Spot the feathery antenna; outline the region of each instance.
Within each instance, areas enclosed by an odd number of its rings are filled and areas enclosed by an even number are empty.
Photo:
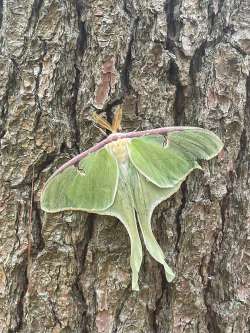
[[[106,129],[112,133],[116,133],[121,130],[122,111],[122,108],[119,106],[115,112],[113,120],[111,125],[104,117],[103,117],[99,115],[95,112],[93,114],[93,120],[96,124],[101,126],[102,128]]]

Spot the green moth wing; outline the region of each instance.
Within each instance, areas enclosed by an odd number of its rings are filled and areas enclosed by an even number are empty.
[[[213,133],[207,130],[199,129],[187,129],[180,131],[174,131],[168,134],[167,139],[163,136],[153,136],[134,138],[129,142],[128,149],[130,158],[135,167],[150,181],[161,188],[169,188],[173,187],[186,177],[193,169],[200,168],[198,161],[201,159],[210,159],[216,155],[221,150],[223,145],[220,139]]]
[[[199,128],[195,129],[188,129],[188,128],[184,130],[179,132],[178,131],[174,132],[168,134],[168,146],[175,150],[177,153],[177,151],[190,160],[209,160],[216,156],[223,146],[223,144],[219,137],[211,131]]]
[[[118,180],[118,167],[117,162],[113,155],[105,148],[103,148],[96,152],[90,154],[79,162],[76,166],[72,165],[67,167],[61,172],[51,177],[45,185],[41,195],[41,207],[44,211],[52,213],[67,210],[80,210],[90,212],[97,210],[105,210],[113,204],[117,190]]]
[[[131,169],[123,168],[121,165],[120,169],[118,186],[116,196],[113,205],[104,211],[95,211],[95,213],[103,215],[108,215],[113,216],[117,218],[122,222],[126,229],[129,235],[131,248],[130,263],[131,268],[132,272],[132,290],[139,290],[138,279],[139,271],[141,266],[142,260],[142,247],[141,242],[138,231],[137,224],[134,207],[134,200],[130,175],[132,171]]]
[[[181,154],[176,152],[172,149],[167,149],[155,139],[150,140],[143,137],[141,138],[132,139],[128,145],[129,155],[131,161],[141,174],[142,174],[150,181],[156,185],[161,188],[172,188],[181,181],[179,180],[184,180],[189,173],[197,166],[192,160],[188,160]]]
[[[130,264],[132,272],[132,290],[139,290],[138,279],[139,272],[142,260],[142,250],[141,243],[137,227],[137,220],[138,220],[146,248],[154,259],[163,265],[167,281],[171,282],[175,276],[172,270],[167,264],[165,260],[165,256],[152,231],[151,224],[151,219],[154,208],[161,202],[169,197],[179,189],[181,182],[171,189],[164,188],[160,188],[150,182],[128,161],[126,164],[120,165],[120,175],[116,197],[113,205],[106,210],[101,212],[96,211],[95,213],[114,216],[122,222],[126,228],[130,237],[131,249]]]
[[[147,180],[147,179],[137,171],[136,176],[137,180],[133,182],[136,184],[136,189],[134,192],[135,207],[137,214],[138,220],[145,244],[147,249],[153,258],[161,264],[162,264],[164,268],[167,281],[170,282],[174,279],[175,275],[170,267],[167,265],[164,254],[153,233],[151,225],[151,219],[153,212],[154,208],[160,203],[168,198],[176,192],[177,192],[182,182],[181,180],[178,184],[171,188],[160,188],[155,185]]]

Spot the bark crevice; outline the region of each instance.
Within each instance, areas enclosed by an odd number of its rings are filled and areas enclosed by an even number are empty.
[[[155,309],[152,313],[152,328],[153,332],[151,333],[158,333],[160,329],[159,325],[157,322],[161,311],[162,313],[164,305],[164,303],[169,301],[168,300],[169,285],[168,283],[165,276],[165,273],[161,266],[160,274],[161,272],[161,293],[155,302]],[[166,299],[165,302],[164,302],[164,298]]]
[[[85,264],[89,243],[93,235],[93,231],[95,220],[95,214],[89,214],[85,222],[86,226],[84,236],[81,241],[73,245],[74,249],[74,254],[78,269],[77,268],[77,273],[75,281],[73,285],[73,293],[75,297],[80,305],[80,307],[78,311],[82,313],[81,318],[79,325],[80,332],[84,333],[88,333],[89,331],[90,324],[88,316],[88,310],[83,289],[81,284],[81,280],[84,276]]]
[[[44,2],[44,0],[34,0],[32,5],[31,14],[28,20],[26,31],[27,32],[29,31],[32,25],[33,25],[32,29],[34,34],[34,32],[35,30],[38,22],[41,9]]]
[[[130,84],[130,72],[132,65],[132,60],[133,62],[132,55],[132,49],[134,41],[137,31],[137,29],[139,21],[139,17],[136,17],[133,21],[131,28],[130,38],[128,44],[127,51],[124,63],[120,76],[122,93],[123,97],[129,94],[130,94],[132,88]]]
[[[177,24],[175,13],[175,8],[178,4],[178,0],[166,0],[164,9],[165,11],[167,23],[167,32],[166,45],[166,49],[170,51],[175,54],[174,50],[176,46],[175,43],[175,39],[177,32],[178,29]]]
[[[8,76],[8,80],[6,84],[6,90],[2,97],[0,101],[1,102],[0,107],[1,105],[0,122],[0,139],[5,135],[6,131],[6,122],[8,117],[9,105],[9,97],[13,95],[14,91],[17,87],[17,82],[19,74],[19,72],[18,65],[14,59],[11,59],[11,67],[9,70]],[[1,147],[1,143],[0,141],[0,145]]]
[[[187,203],[188,199],[188,191],[187,187],[186,182],[182,182],[184,183],[181,186],[181,195],[182,193],[181,203],[178,208],[175,215],[176,234],[177,235],[176,239],[175,250],[179,255],[180,251],[180,241],[182,233],[182,215]]]
[[[33,210],[32,229],[32,237],[33,241],[32,248],[32,257],[35,256],[36,256],[44,249],[45,245],[44,239],[42,233],[42,226],[43,226],[41,217],[40,210],[38,207],[37,201],[36,203],[34,200],[33,205]]]
[[[114,315],[113,323],[112,328],[112,333],[117,333],[120,323],[120,315],[125,305],[127,300],[128,300],[131,295],[131,283],[129,283],[127,287],[125,289],[122,296],[120,297],[119,304],[117,304]]]
[[[83,6],[83,2],[76,0],[76,10],[78,21],[78,25],[79,33],[77,39],[77,50],[80,57],[82,57],[84,54],[88,46],[87,44],[88,36],[87,31],[86,22],[82,20]]]
[[[43,61],[48,51],[47,48],[47,43],[44,41],[42,41],[43,47],[43,53],[41,56],[39,63],[39,68],[36,74],[35,79],[35,84],[34,95],[36,107],[36,111],[34,119],[33,132],[35,133],[39,125],[39,122],[43,111],[42,108],[39,95],[39,91],[40,81],[43,69]]]
[[[19,290],[20,294],[19,298],[17,302],[16,309],[16,313],[17,317],[16,320],[17,322],[15,328],[13,329],[13,333],[16,333],[21,331],[23,327],[24,306],[25,296],[27,292],[28,288],[28,284],[27,271],[28,263],[26,260],[20,268],[18,277],[19,283]]]
[[[76,148],[78,153],[80,152],[80,146],[79,148],[80,142],[80,131],[77,120],[77,103],[78,95],[80,84],[80,80],[81,72],[75,63],[74,67],[75,71],[75,77],[72,88],[72,98],[70,104],[70,111],[69,109],[70,115],[70,119],[72,130],[74,134],[74,144]]]
[[[216,249],[217,245],[218,233],[211,248],[212,250],[211,249],[210,259],[207,266],[207,276],[208,276],[205,287],[204,288],[204,303],[206,307],[206,316],[207,328],[208,332],[213,333],[221,333],[221,332],[218,321],[217,315],[213,308],[213,301],[214,297],[213,292],[213,286],[212,282],[215,276],[215,265]],[[201,273],[201,277],[204,282],[204,277]]]
[[[3,18],[3,0],[0,0],[0,30],[1,30]]]

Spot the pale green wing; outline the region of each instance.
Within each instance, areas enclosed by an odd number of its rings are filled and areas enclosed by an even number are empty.
[[[223,145],[220,139],[213,133],[207,130],[196,128],[198,129],[187,129],[169,133],[167,137],[155,136],[149,136],[131,139],[128,145],[128,148],[130,159],[139,172],[145,176],[150,181],[161,188],[171,188],[186,178],[186,177],[194,168],[200,168],[198,161],[201,159],[210,159],[216,155],[221,150]]]
[[[145,244],[147,249],[153,258],[164,266],[165,273],[167,281],[170,282],[174,279],[175,276],[172,270],[167,264],[165,260],[165,256],[156,239],[152,231],[151,224],[151,219],[154,208],[161,202],[165,200],[178,191],[179,188],[182,182],[180,182],[174,187],[170,189],[168,188],[160,188],[155,185],[147,180],[144,176],[137,172],[136,174],[136,178],[134,181],[134,194],[135,208]]]
[[[171,149],[166,148],[155,140],[150,140],[146,137],[142,137],[140,138],[132,139],[128,145],[129,149],[129,153],[130,159],[133,164],[138,170],[142,174],[150,181],[156,185],[161,188],[171,188],[173,187],[187,176],[194,168],[198,166],[191,160],[187,160],[182,154],[178,153]]]
[[[120,165],[119,182],[116,197],[113,205],[104,211],[95,213],[115,216],[124,224],[129,234],[131,245],[131,252],[130,263],[132,271],[132,290],[139,290],[138,281],[138,274],[141,266],[142,258],[142,249],[137,227],[136,215],[138,220],[146,247],[152,257],[164,266],[167,281],[171,282],[175,276],[173,272],[166,262],[164,254],[155,238],[151,228],[151,218],[154,208],[161,202],[169,197],[179,189],[181,182],[171,189],[164,188],[160,188],[150,182],[142,175],[138,171],[130,162]]]
[[[117,189],[119,172],[117,162],[113,155],[105,148],[89,155],[81,160],[77,166],[70,166],[49,179],[44,188],[41,195],[41,208],[47,212],[57,212],[65,210],[80,210],[90,212],[99,210],[101,211],[106,209],[112,205],[114,201]]]
[[[223,144],[219,137],[211,131],[197,128],[196,130],[192,129],[186,129],[183,131],[177,132],[173,132],[169,133],[167,137],[168,147],[179,152],[184,155],[187,159],[198,160],[208,160],[216,156],[223,147]]]
[[[114,216],[120,220],[124,225],[129,235],[130,239],[131,249],[130,264],[132,272],[132,290],[139,290],[138,280],[138,276],[142,261],[142,249],[141,242],[138,231],[137,227],[137,223],[135,215],[133,194],[132,192],[130,180],[131,180],[130,175],[131,170],[127,169],[126,166],[121,166],[119,177],[119,181],[116,196],[113,205],[106,210],[101,212],[96,211],[96,213],[103,215],[109,215]]]

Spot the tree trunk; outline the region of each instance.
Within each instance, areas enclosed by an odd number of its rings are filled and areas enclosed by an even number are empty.
[[[249,255],[246,251],[249,222],[249,146],[250,124],[249,108],[250,86],[246,56],[250,50],[247,0],[61,0],[0,0],[0,153],[0,332],[63,333],[139,333],[192,333],[248,333],[249,317]],[[187,125],[204,127],[218,134],[226,145],[223,153],[209,163],[204,163],[204,171],[195,171],[187,179],[179,192],[156,209],[153,218],[154,232],[177,276],[171,284],[167,283],[162,268],[145,252],[140,278],[140,292],[131,291],[131,278],[129,262],[130,248],[128,236],[123,225],[114,218],[76,213],[46,214],[40,210],[39,198],[44,183],[56,168],[73,156],[101,140],[103,136],[91,121],[92,112],[98,109],[110,120],[117,105],[122,105],[124,110],[123,131],[178,125]]]

